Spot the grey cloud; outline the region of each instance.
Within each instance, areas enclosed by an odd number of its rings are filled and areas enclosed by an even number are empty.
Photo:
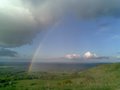
[[[97,57],[93,59],[101,59],[99,60],[104,59],[110,59],[110,57],[106,56],[99,56],[101,57]]]
[[[36,0],[36,4],[38,3],[38,7],[35,6],[32,0],[29,1],[27,0],[23,2],[22,0],[14,0],[8,1],[10,0],[3,0],[5,1],[0,1],[0,46],[3,47],[17,47],[31,43],[38,33],[44,31],[49,27],[52,27],[53,24],[57,22],[57,16],[59,15],[54,15],[52,9],[51,10],[52,6],[50,3],[51,2],[46,2],[41,5],[41,2],[38,2]],[[30,1],[32,1],[31,4],[30,3],[29,5]]]
[[[7,49],[2,48],[1,50],[0,48],[0,57],[15,57],[19,54],[15,51],[14,51]]]
[[[8,20],[4,21],[6,20],[3,21],[8,23],[10,24],[3,24],[5,25],[0,24],[0,28],[1,26],[0,31],[0,46],[5,47],[16,47],[21,46],[25,44],[31,43],[33,38],[35,37],[38,31],[34,28],[33,28],[31,24],[28,26],[24,25],[27,23],[24,22],[20,24],[20,25],[15,22],[11,22],[13,23],[9,22],[14,20],[6,21]],[[3,25],[3,29],[2,27]]]
[[[120,52],[117,52],[117,54],[120,54]]]
[[[83,58],[81,59],[88,60],[109,60],[111,58],[107,56],[99,56],[97,57],[87,58]]]
[[[0,3],[0,46],[5,47],[17,47],[31,43],[38,33],[51,27],[56,23],[63,17],[70,12],[73,13],[81,19],[92,19],[105,16],[118,17],[120,16],[120,4],[119,6],[120,0],[1,0]]]
[[[86,19],[92,18],[103,17],[104,16],[119,17],[120,15],[120,6],[119,5],[120,1],[118,0],[81,0],[79,1],[80,3],[79,7],[78,4],[77,6],[76,4],[77,8],[75,8],[79,10],[79,13],[81,18],[86,18],[84,19],[88,18]]]

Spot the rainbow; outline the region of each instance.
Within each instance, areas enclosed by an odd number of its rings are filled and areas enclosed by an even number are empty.
[[[48,33],[47,33],[42,41],[42,43],[41,41],[38,47],[35,52],[35,54],[34,54],[30,64],[28,68],[28,72],[31,72],[32,70],[33,64],[37,59],[37,55],[38,57],[43,46],[45,40],[46,41],[48,39],[48,35],[54,31],[56,27],[60,24],[63,19],[61,19],[58,23],[57,21]]]

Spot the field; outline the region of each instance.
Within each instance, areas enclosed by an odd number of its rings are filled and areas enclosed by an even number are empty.
[[[113,64],[106,64],[97,66],[81,72],[62,73],[60,72],[61,73],[40,72],[36,72],[28,73],[26,70],[22,69],[18,69],[11,67],[1,67],[0,70],[0,90],[120,90],[120,63],[115,63]]]

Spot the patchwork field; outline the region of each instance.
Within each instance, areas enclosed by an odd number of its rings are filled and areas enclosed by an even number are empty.
[[[120,90],[120,63],[116,63],[114,64],[110,64],[100,65],[96,67],[80,72],[64,73],[55,73],[39,72],[35,72],[29,73],[23,70],[18,70],[14,69],[14,71],[12,67],[6,68],[8,67],[0,68],[0,90]]]

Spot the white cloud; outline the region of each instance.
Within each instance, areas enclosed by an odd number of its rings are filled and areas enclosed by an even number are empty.
[[[78,54],[68,54],[64,56],[66,59],[80,59],[80,55]]]
[[[82,56],[86,59],[90,59],[97,58],[97,55],[94,53],[92,53],[88,51],[89,52],[87,52]]]
[[[93,53],[89,51],[88,51],[82,55],[78,54],[67,54],[62,58],[64,59],[75,60],[75,59],[79,61],[80,60],[91,60],[96,59],[97,60],[101,60],[106,59],[104,60],[111,58],[107,56],[99,56],[94,53]]]

